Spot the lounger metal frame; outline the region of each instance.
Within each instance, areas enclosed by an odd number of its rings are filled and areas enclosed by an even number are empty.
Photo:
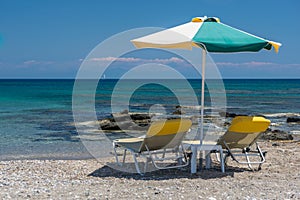
[[[226,150],[224,150],[225,155],[224,158],[224,162],[226,165],[227,158],[230,157],[235,161],[240,164],[247,164],[250,169],[253,170],[252,164],[258,164],[258,170],[260,170],[262,165],[266,160],[265,159],[266,152],[265,151],[263,152],[259,146],[257,142],[255,142],[256,150],[257,151],[251,150],[251,147],[247,147],[242,149],[230,149],[226,141],[223,141],[224,144],[226,148]],[[260,157],[260,161],[251,161],[250,157],[254,157],[252,156]],[[242,161],[236,157],[245,157],[246,161]]]
[[[182,141],[186,134],[189,130],[192,124],[192,121],[188,119],[170,119],[168,120],[158,121],[151,124],[145,136],[138,138],[131,138],[117,139],[113,141],[113,145],[115,156],[116,162],[121,166],[125,163],[127,152],[128,151],[132,154],[135,165],[136,171],[140,174],[144,174],[147,170],[149,161],[150,163],[151,161],[155,168],[160,169],[167,169],[184,167],[189,164],[185,151],[182,144]],[[143,172],[141,172],[137,158],[141,157],[145,158],[145,164]],[[117,152],[117,148],[123,148],[124,150],[122,161],[120,163]],[[169,161],[173,161],[172,165]]]
[[[149,149],[146,144],[145,146],[147,150],[142,152],[137,152],[133,150],[128,148],[124,148],[124,150],[122,158],[122,162],[120,162],[118,157],[117,148],[122,148],[122,146],[118,145],[117,142],[113,142],[113,145],[115,156],[116,161],[119,166],[123,166],[126,160],[127,152],[128,151],[132,154],[135,165],[136,170],[138,174],[144,175],[147,171],[149,161],[150,162],[158,169],[169,169],[176,168],[185,167],[189,164],[188,160],[187,155],[182,145],[182,144],[174,148],[167,148],[159,150],[151,151]],[[145,158],[145,163],[143,172],[141,171],[137,158],[141,157]],[[159,164],[159,161],[177,161],[177,165],[173,165],[165,166]],[[172,156],[168,155],[172,153]]]

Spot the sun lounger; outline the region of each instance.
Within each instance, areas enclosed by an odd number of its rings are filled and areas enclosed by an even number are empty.
[[[145,136],[136,138],[129,138],[117,139],[113,141],[113,146],[115,154],[116,162],[120,165],[125,164],[126,154],[128,150],[133,156],[134,161],[136,170],[139,174],[143,174],[140,169],[137,157],[140,156],[145,158],[144,173],[147,171],[148,162],[152,162],[154,166],[158,169],[177,168],[187,166],[188,164],[187,158],[184,150],[182,146],[182,141],[184,137],[189,130],[192,124],[191,120],[187,119],[172,119],[168,120],[165,120],[153,122],[150,126]],[[117,148],[123,148],[124,150],[122,164],[119,160],[117,152]],[[175,163],[170,164],[171,160],[177,162]]]
[[[252,164],[258,164],[258,169],[260,169],[262,164],[265,162],[265,152],[262,151],[256,141],[263,132],[265,132],[270,124],[270,120],[261,117],[253,116],[255,117],[247,116],[238,116],[233,119],[231,124],[228,130],[225,134],[221,136],[215,144],[222,146],[223,150],[225,154],[224,159],[225,164],[228,157],[230,157],[235,161],[241,164],[247,164],[251,170],[252,168]],[[196,145],[200,145],[200,141],[184,141],[184,144]],[[204,140],[202,145],[212,145],[212,143]],[[239,157],[244,157],[244,160]],[[259,158],[254,160],[254,157]],[[211,152],[216,152],[215,150]],[[249,158],[252,157],[252,159]]]

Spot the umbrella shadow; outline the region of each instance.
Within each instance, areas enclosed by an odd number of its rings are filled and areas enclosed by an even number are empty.
[[[226,172],[224,173],[221,172],[219,166],[214,167],[209,169],[203,169],[194,174],[190,174],[190,166],[185,167],[176,169],[172,169],[156,170],[148,172],[143,175],[136,173],[134,163],[127,163],[122,167],[116,165],[116,163],[109,163],[87,175],[89,176],[101,178],[113,177],[116,178],[122,178],[138,180],[161,180],[184,179],[188,178],[189,179],[194,179],[199,178],[207,180],[210,179],[214,179],[226,177],[234,177],[234,173],[240,173],[248,170],[243,168],[231,167],[226,168]]]

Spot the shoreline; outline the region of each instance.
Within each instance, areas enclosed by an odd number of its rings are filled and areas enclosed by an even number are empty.
[[[3,161],[24,160],[84,160],[95,159],[93,155],[84,147],[83,141],[80,141],[80,142],[82,146],[79,150],[81,151],[73,152],[69,152],[71,151],[61,153],[48,151],[50,152],[36,153],[38,152],[27,154],[18,153],[14,154],[5,154],[4,156],[3,152],[0,156],[0,162]],[[293,136],[292,140],[288,140],[288,138],[284,136],[282,140],[278,139],[283,132],[276,136],[271,139],[272,133],[273,132],[265,132],[267,133],[271,133],[271,135],[264,134],[260,137],[263,137],[257,141],[262,142],[290,142],[295,143],[300,142],[300,134],[287,134]],[[112,132],[110,131],[105,131],[105,134],[112,134],[116,133],[121,134],[124,132],[120,131],[117,130]],[[111,151],[107,152],[105,152],[112,156],[112,149],[109,150]],[[138,131],[134,134],[142,134],[140,133],[142,132]],[[193,125],[194,129],[197,126]],[[278,137],[277,139],[275,138]]]
[[[260,143],[261,148],[268,151],[266,163],[264,163],[260,171],[250,171],[243,165],[238,165],[229,159],[228,166],[225,174],[221,173],[217,165],[209,170],[198,171],[195,175],[191,175],[188,168],[183,169],[165,170],[154,171],[143,176],[118,171],[109,167],[108,164],[114,162],[113,156],[110,158],[79,160],[22,160],[0,161],[0,199],[13,199],[20,198],[25,199],[95,199],[126,199],[130,198],[139,199],[170,199],[191,199],[195,198],[214,199],[222,199],[226,198],[235,199],[300,199],[300,194],[299,190],[300,186],[300,145],[299,141],[264,141]]]

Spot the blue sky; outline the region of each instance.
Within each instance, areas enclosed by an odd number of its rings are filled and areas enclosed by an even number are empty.
[[[107,38],[120,32],[139,27],[161,27],[166,28],[190,21],[193,16],[217,16],[224,23],[262,37],[279,42],[283,44],[278,54],[267,51],[262,51],[258,53],[220,54],[211,55],[224,78],[300,78],[300,68],[299,43],[300,28],[299,24],[300,14],[298,10],[300,6],[300,1],[296,0],[282,1],[261,1],[257,0],[249,1],[230,0],[222,1],[199,0],[195,1],[165,0],[139,1],[141,0],[124,1],[76,0],[72,1],[64,0],[0,0],[0,78],[74,78],[82,61],[94,47]]]

